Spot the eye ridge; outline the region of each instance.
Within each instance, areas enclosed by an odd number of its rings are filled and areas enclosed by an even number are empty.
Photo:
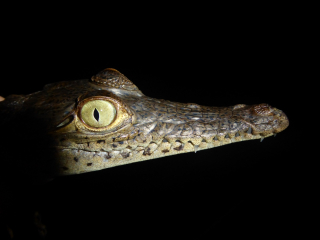
[[[94,114],[94,118],[95,118],[98,123],[99,121],[99,116],[100,118],[99,113],[99,112],[95,107]]]

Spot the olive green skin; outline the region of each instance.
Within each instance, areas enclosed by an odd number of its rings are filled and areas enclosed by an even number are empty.
[[[115,69],[106,69],[87,80],[67,81],[46,85],[42,91],[26,95],[12,95],[0,102],[1,125],[11,130],[9,134],[2,137],[2,142],[8,146],[3,153],[5,166],[9,169],[19,167],[31,175],[39,175],[47,178],[62,175],[78,174],[145,160],[158,158],[181,153],[194,152],[231,143],[254,139],[262,139],[273,135],[284,130],[289,124],[288,118],[282,111],[266,104],[248,105],[243,104],[227,107],[214,107],[202,106],[192,103],[180,103],[146,97],[129,79]],[[87,104],[95,101],[106,101],[114,107],[114,116],[105,123],[99,126],[88,123],[83,110]]]

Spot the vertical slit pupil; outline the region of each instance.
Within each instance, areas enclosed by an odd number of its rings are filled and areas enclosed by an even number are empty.
[[[99,120],[99,113],[97,109],[95,108],[94,113],[94,117],[98,122]]]

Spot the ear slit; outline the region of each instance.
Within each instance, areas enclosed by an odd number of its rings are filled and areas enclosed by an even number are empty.
[[[73,121],[73,116],[71,115],[69,116],[59,124],[55,127],[58,128],[65,126],[71,122]]]

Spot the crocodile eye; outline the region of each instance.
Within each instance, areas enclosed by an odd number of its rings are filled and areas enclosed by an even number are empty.
[[[94,100],[86,103],[82,106],[81,113],[81,117],[82,119],[88,126],[96,128],[100,128],[105,127],[112,123],[115,118],[117,113],[116,109],[112,103],[108,101],[102,100]]]

